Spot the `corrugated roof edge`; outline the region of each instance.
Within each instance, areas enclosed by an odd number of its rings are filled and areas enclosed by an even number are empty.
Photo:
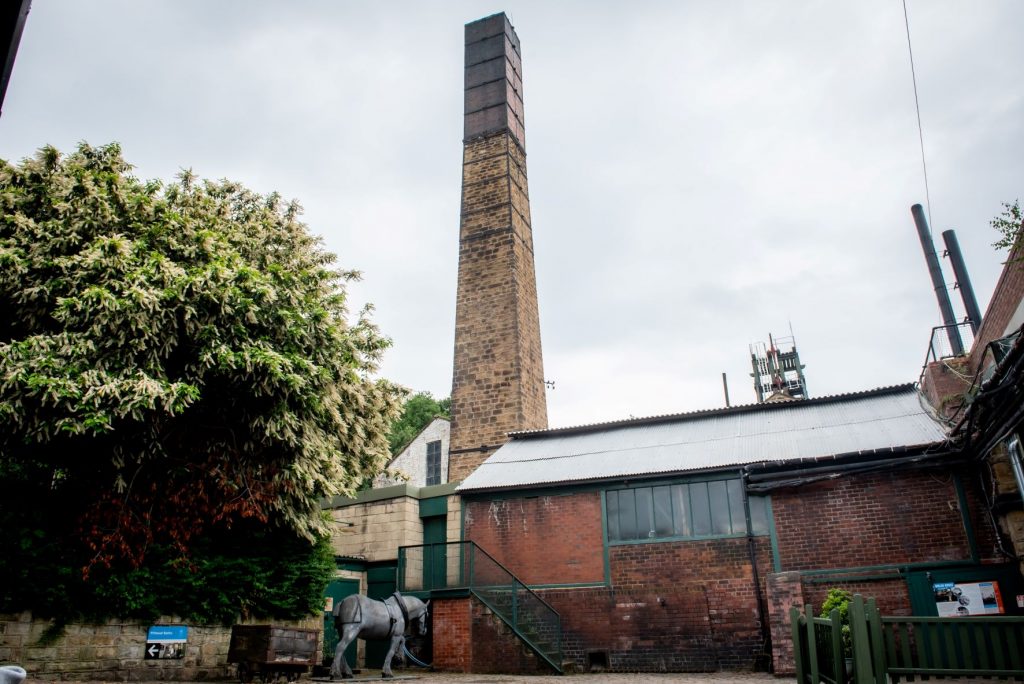
[[[893,455],[904,455],[925,454],[930,449],[944,444],[944,442],[928,443],[854,451],[820,456],[789,459],[781,461],[762,461],[711,466],[702,468],[641,473],[625,476],[620,475],[594,478],[580,478],[556,480],[526,484],[516,484],[471,488],[465,488],[461,484],[455,489],[459,493],[483,493],[521,489],[540,489],[561,486],[590,486],[610,482],[657,480],[684,474],[730,472],[742,469],[772,470],[783,471],[814,464],[835,463],[837,470],[853,463],[862,462]]]
[[[758,411],[781,410],[810,405],[817,405],[890,394],[896,394],[917,389],[914,382],[901,384],[848,393],[776,403],[758,403],[711,409],[707,409],[675,414],[669,414],[557,428],[512,432],[508,434],[510,439],[524,439],[602,431],[610,428],[627,427],[689,420],[719,415],[731,415]]]

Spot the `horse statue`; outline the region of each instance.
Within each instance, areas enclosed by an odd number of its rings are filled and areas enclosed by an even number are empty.
[[[398,591],[383,601],[370,599],[362,595],[350,595],[335,605],[333,612],[334,623],[340,639],[336,648],[331,673],[332,677],[339,676],[344,679],[352,678],[353,674],[344,657],[345,648],[355,639],[391,640],[391,645],[385,657],[382,672],[383,678],[392,678],[391,661],[404,645],[407,636],[424,636],[427,631],[426,623],[429,605],[414,597],[402,596]]]

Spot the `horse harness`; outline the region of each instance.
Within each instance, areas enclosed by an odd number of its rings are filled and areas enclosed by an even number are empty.
[[[395,591],[390,598],[394,598],[396,607],[403,618],[406,628],[412,627],[407,607],[406,606],[399,591]],[[389,630],[387,636],[388,639],[393,636],[398,619],[391,604],[387,603],[387,600],[377,600],[383,604],[389,619]],[[342,624],[352,624],[362,622],[362,604],[356,603],[357,612],[352,617],[353,619],[346,621],[342,621]]]
[[[408,629],[411,625],[407,608],[400,592],[396,591],[390,597],[395,599],[395,603],[399,609],[404,621],[405,628]],[[383,601],[388,613],[390,622],[388,637],[393,635],[397,621],[397,618],[393,615],[391,606],[386,601]]]

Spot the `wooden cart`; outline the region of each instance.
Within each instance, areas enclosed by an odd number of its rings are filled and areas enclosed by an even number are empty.
[[[271,682],[281,677],[294,681],[319,661],[319,630],[263,625],[233,625],[227,662],[238,664],[238,676],[241,682],[248,684],[258,675],[263,682]]]

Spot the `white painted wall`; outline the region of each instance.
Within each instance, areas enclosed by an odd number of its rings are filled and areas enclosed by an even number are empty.
[[[389,465],[389,470],[396,471],[408,476],[408,480],[398,477],[388,477],[386,472],[374,478],[373,489],[387,487],[407,481],[414,486],[421,487],[426,485],[426,465],[427,443],[441,440],[441,478],[439,484],[447,483],[450,422],[446,418],[434,418],[400,454],[393,459]]]

